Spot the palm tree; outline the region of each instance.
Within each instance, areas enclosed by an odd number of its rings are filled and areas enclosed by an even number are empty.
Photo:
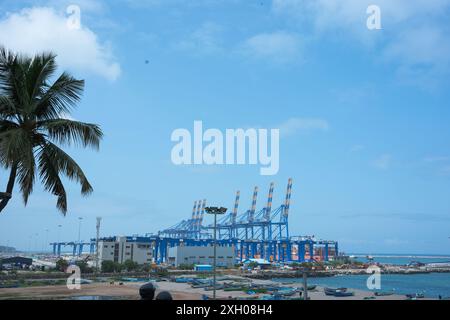
[[[67,73],[63,73],[52,83],[57,67],[54,54],[50,53],[37,54],[33,58],[23,55],[15,54],[0,47],[0,165],[9,172],[5,192],[0,193],[0,213],[3,211],[12,197],[14,187],[17,181],[26,206],[37,176],[41,180],[44,189],[57,197],[57,208],[65,215],[67,211],[67,195],[60,176],[64,176],[80,184],[82,195],[89,195],[93,189],[79,165],[66,153],[61,149],[59,145],[69,146],[74,144],[98,149],[103,133],[98,125],[70,120],[66,118],[80,100],[84,87],[84,80],[77,80]]]

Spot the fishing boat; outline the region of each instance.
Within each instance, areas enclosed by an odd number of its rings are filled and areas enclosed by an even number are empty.
[[[354,292],[344,291],[346,292],[340,291],[336,291],[334,295],[336,297],[347,297],[354,296]]]
[[[205,288],[211,285],[209,284],[192,284],[191,287],[192,288],[194,289]]]
[[[219,284],[218,283],[215,287],[216,290],[220,290],[224,289],[224,285]],[[208,291],[212,291],[214,290],[214,286],[208,286],[203,288],[205,289],[203,290]]]
[[[280,290],[274,293],[275,296],[278,295],[286,297],[288,296],[292,296],[297,293],[297,291],[294,287],[293,289],[288,289]]]
[[[324,291],[326,295],[330,296],[341,297],[345,297],[354,296],[354,292],[349,292],[347,288],[336,288],[338,289],[330,288],[324,288]]]
[[[243,287],[239,286],[232,286],[228,287],[225,287],[224,290],[225,292],[240,291],[244,291],[248,289],[248,288]]]
[[[375,292],[374,295],[377,296],[389,296],[394,294],[394,292],[390,291],[386,292],[380,291],[382,292]]]
[[[425,294],[422,292],[421,293],[409,294],[408,294],[405,296],[409,299],[420,299],[425,298]]]
[[[189,283],[194,281],[194,279],[192,278],[187,278],[179,277],[181,278],[176,278],[175,281],[177,283]]]
[[[328,287],[324,288],[324,290],[325,294],[329,296],[334,296],[337,292],[344,293],[342,292],[347,292],[347,288],[326,288]]]
[[[136,278],[121,278],[120,281],[129,282],[139,282],[140,279]]]
[[[207,279],[193,279],[191,286],[193,288],[204,288],[212,285],[211,280]]]

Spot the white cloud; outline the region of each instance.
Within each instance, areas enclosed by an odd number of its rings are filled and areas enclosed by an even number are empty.
[[[270,33],[262,33],[254,36],[248,39],[243,43],[241,51],[246,55],[253,57],[272,60],[273,61],[279,63],[289,62],[295,60],[299,60],[300,56],[301,42],[297,35],[281,31]]]
[[[450,0],[437,0],[433,1],[425,0],[315,0],[273,0],[272,7],[275,14],[291,17],[300,24],[301,28],[312,27],[314,35],[319,38],[322,34],[332,33],[334,37],[352,37],[369,46],[391,62],[398,64],[398,73],[404,80],[422,85],[439,75],[450,73],[450,31],[448,25],[448,10],[450,10]],[[372,31],[368,30],[366,26],[367,15],[366,10],[368,5],[377,4],[381,8],[382,30]]]
[[[64,14],[58,14],[54,9],[47,7],[36,7],[25,9],[19,12],[10,14],[0,21],[0,44],[11,50],[31,54],[46,51],[50,51],[54,52],[58,55],[57,60],[62,68],[84,73],[93,73],[114,81],[120,76],[121,70],[120,66],[113,57],[111,48],[106,43],[100,43],[97,35],[83,24],[80,29],[68,28],[67,19]]]
[[[450,156],[430,156],[425,158],[424,157],[424,161],[430,163],[443,162],[450,161]]]
[[[332,29],[360,24],[361,29],[366,29],[366,21],[368,16],[366,12],[368,6],[374,4],[380,7],[382,15],[382,20],[389,26],[407,21],[408,23],[412,23],[421,18],[427,19],[431,16],[439,16],[444,10],[450,6],[450,0],[436,0],[432,1],[426,0],[379,0],[375,1],[371,0],[273,0],[272,5],[274,12],[280,14],[288,14],[299,17],[310,17],[318,29]]]
[[[285,137],[294,135],[300,132],[323,131],[329,131],[329,125],[327,121],[323,119],[305,118],[291,118],[277,127],[280,129],[280,136]]]
[[[352,153],[361,151],[365,149],[365,146],[363,145],[357,144],[359,145],[354,145],[350,148],[350,152],[352,152]]]
[[[395,36],[394,41],[387,44],[384,50],[384,56],[391,61],[397,61],[399,65],[398,73],[409,83],[416,83],[425,86],[433,87],[437,76],[444,75],[450,71],[450,38],[448,34],[449,30],[445,30],[432,26],[426,26],[424,27],[404,30]]]
[[[240,0],[188,0],[190,1],[182,0],[126,0],[125,2],[132,7],[137,8],[148,8],[168,6],[174,6],[199,7],[205,7],[221,5],[225,4],[227,5],[231,3],[239,3]]]
[[[383,154],[372,162],[372,165],[377,168],[381,170],[386,170],[390,168],[392,160],[392,156],[389,154]]]
[[[211,22],[204,22],[198,29],[193,31],[187,38],[174,44],[174,48],[181,50],[190,51],[197,54],[211,54],[219,52],[222,50],[220,37],[223,30],[222,27],[215,23]]]

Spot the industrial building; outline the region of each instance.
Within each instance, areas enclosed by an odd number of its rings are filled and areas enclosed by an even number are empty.
[[[181,265],[212,265],[214,258],[214,246],[177,246],[169,249],[168,254],[168,260],[167,262],[169,265],[177,267]],[[233,247],[216,247],[216,265],[219,267],[227,267],[225,268],[233,267],[235,263],[235,251]]]
[[[98,249],[100,265],[104,261],[111,261],[120,263],[124,263],[125,261],[130,260],[142,265],[152,263],[153,258],[152,253],[152,246],[148,243],[140,243],[135,240],[124,237],[112,237],[110,238],[104,238],[99,241],[98,245]]]
[[[0,270],[5,269],[22,269],[29,268],[33,263],[33,259],[24,257],[16,256],[12,257],[4,258],[0,258]]]
[[[337,241],[319,239],[314,236],[298,235],[291,235],[289,228],[289,220],[293,180],[289,178],[284,203],[278,207],[273,208],[272,203],[275,183],[270,184],[267,201],[262,209],[257,210],[257,203],[259,188],[255,186],[250,208],[239,213],[240,205],[240,190],[236,194],[234,205],[230,211],[219,219],[216,228],[211,224],[204,224],[206,200],[196,201],[190,218],[157,233],[144,236],[138,236],[126,237],[126,243],[136,243],[149,245],[151,253],[146,259],[141,258],[140,262],[150,259],[157,264],[170,263],[170,249],[181,246],[194,247],[211,247],[214,243],[214,229],[217,234],[217,246],[231,248],[234,252],[235,262],[242,262],[249,259],[262,259],[272,262],[288,263],[293,262],[327,261],[338,258],[338,245]],[[73,254],[81,255],[84,246],[90,246],[90,252],[94,253],[96,245],[94,238],[90,243],[53,243],[53,252],[57,255],[61,255],[61,247],[69,246],[73,247]],[[131,255],[131,245],[128,251],[121,251],[120,246],[117,254],[109,248],[102,248],[98,245],[104,259],[115,259],[119,262],[123,260],[121,252],[127,252]],[[102,239],[104,243],[109,242]]]

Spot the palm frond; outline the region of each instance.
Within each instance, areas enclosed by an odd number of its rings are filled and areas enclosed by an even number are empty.
[[[5,96],[0,96],[0,115],[1,119],[8,119],[15,116],[16,110],[16,108],[14,104],[9,97]]]
[[[33,143],[30,138],[26,131],[19,127],[13,128],[0,133],[0,161],[4,166],[8,168],[13,164],[21,163],[26,156],[24,156],[28,151],[33,149]]]
[[[45,190],[50,192],[57,197],[57,207],[65,216],[67,212],[67,195],[63,184],[59,176],[59,170],[58,165],[52,157],[46,148],[42,148],[38,154],[38,159],[39,175],[42,182]]]
[[[29,95],[32,101],[36,101],[40,98],[47,88],[48,84],[47,83],[48,79],[52,77],[55,72],[57,68],[56,62],[55,60],[56,56],[52,53],[41,53],[43,54],[36,55],[31,62],[27,71],[27,87]],[[30,103],[28,112],[31,112],[32,103]]]
[[[41,120],[48,120],[60,118],[62,114],[70,114],[72,109],[81,98],[82,93],[84,89],[84,80],[77,80],[68,74],[64,72],[47,91],[38,99],[34,102],[34,115]]]
[[[31,62],[31,59],[25,56],[15,55],[5,50],[0,50],[0,95],[8,97],[14,104],[17,112],[22,112],[26,106],[30,104],[30,97],[27,88],[27,81],[26,72]]]
[[[34,183],[35,179],[35,161],[33,148],[31,147],[23,150],[21,159],[18,164],[17,175],[18,181],[25,205],[28,203],[28,199],[33,190]]]
[[[102,130],[98,125],[85,123],[66,119],[58,119],[56,120],[50,120],[38,122],[37,125],[38,129],[47,133],[48,137],[59,144],[71,145],[73,143],[87,147],[89,146],[98,149],[101,140],[103,136]]]

